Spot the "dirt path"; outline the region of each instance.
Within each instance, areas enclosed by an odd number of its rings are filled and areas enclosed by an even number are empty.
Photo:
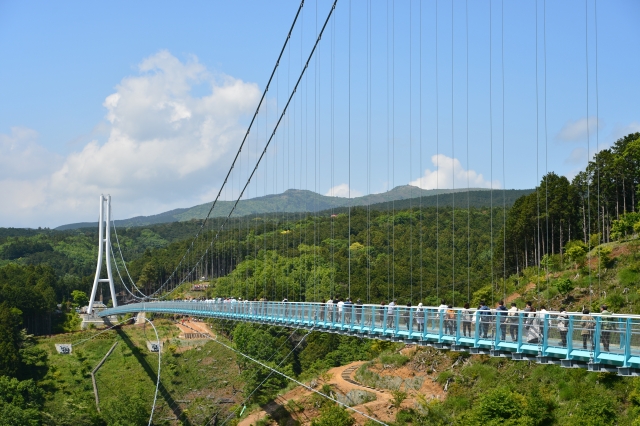
[[[331,378],[325,383],[331,385],[334,390],[344,395],[353,390],[364,390],[375,394],[377,399],[366,403],[352,407],[384,422],[389,422],[395,419],[396,410],[392,409],[391,396],[388,392],[359,385],[353,378],[355,372],[365,361],[360,361],[330,369],[326,375]],[[260,410],[241,420],[238,426],[248,426],[255,425],[257,421],[274,412],[280,407],[285,405],[290,401],[300,401],[309,397],[313,393],[305,388],[297,387],[279,396]],[[309,424],[316,414],[306,410],[293,415],[301,424]],[[356,420],[356,424],[363,425],[369,419],[352,411],[350,412]]]
[[[188,334],[201,333],[204,335],[211,337],[215,337],[214,334],[204,322],[192,321],[184,321],[184,323],[180,322],[174,324],[181,330],[180,338],[184,338],[184,336]]]

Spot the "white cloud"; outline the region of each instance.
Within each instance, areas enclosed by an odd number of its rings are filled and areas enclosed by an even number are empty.
[[[0,180],[9,179],[33,179],[51,173],[58,166],[62,163],[62,157],[52,153],[37,143],[38,133],[32,129],[21,127],[12,127],[10,135],[0,134]]]
[[[574,121],[570,120],[566,122],[556,136],[557,141],[569,142],[586,141],[588,134],[594,137],[598,129],[603,127],[603,120],[597,120],[595,116],[592,116],[588,118],[584,117]]]
[[[493,180],[493,185],[480,174],[473,170],[466,170],[462,165],[458,159],[452,158],[442,154],[431,156],[431,160],[435,168],[434,170],[426,169],[423,176],[416,180],[410,182],[409,184],[423,189],[452,188],[454,184],[456,188],[460,188],[467,187],[467,182],[470,187],[475,188],[488,188],[493,187],[494,189],[501,188],[501,183],[497,180]]]
[[[361,192],[354,189],[349,190],[349,186],[347,183],[343,183],[330,188],[324,196],[330,196],[348,198],[348,197],[352,198],[359,197],[363,195]]]
[[[151,214],[197,200],[216,183],[216,179],[229,168],[228,154],[235,150],[244,133],[241,120],[256,107],[260,94],[257,85],[223,75],[213,75],[194,57],[183,63],[165,50],[141,61],[138,75],[124,78],[116,87],[115,93],[107,96],[103,104],[107,111],[106,118],[110,127],[107,141],[103,144],[93,141],[63,159],[51,155],[34,142],[35,132],[24,129],[12,129],[12,135],[0,135],[0,190],[5,198],[0,205],[1,226],[52,226],[92,218],[97,214],[97,198],[102,193],[111,193],[118,219],[137,214]],[[191,87],[207,84],[211,89],[205,96],[192,97]],[[31,175],[20,170],[30,170],[21,164],[32,164],[46,172]]]
[[[613,128],[611,134],[607,139],[609,140],[607,144],[609,146],[614,144],[617,140],[626,136],[632,133],[640,132],[640,122],[634,121],[626,125],[618,124]]]
[[[587,152],[586,148],[579,147],[574,149],[573,149],[569,157],[565,161],[566,164],[575,165],[579,165],[586,166],[587,160]]]

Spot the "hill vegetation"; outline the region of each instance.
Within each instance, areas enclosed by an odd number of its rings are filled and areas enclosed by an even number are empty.
[[[281,194],[273,194],[240,201],[232,214],[236,217],[281,213],[332,213],[336,209],[344,210],[350,206],[371,206],[377,210],[391,208],[388,204],[396,201],[398,209],[407,208],[411,205],[435,206],[438,202],[442,205],[451,205],[454,197],[458,197],[458,203],[467,204],[467,194],[472,207],[487,207],[491,205],[493,197],[501,206],[503,201],[510,207],[519,196],[528,194],[533,190],[498,190],[490,191],[486,189],[457,189],[423,190],[419,188],[407,185],[397,187],[387,192],[351,198],[326,196],[306,190],[290,189]],[[150,216],[141,216],[115,221],[118,227],[147,226],[164,223],[205,219],[211,208],[211,202],[189,208],[178,209]],[[212,218],[227,217],[236,201],[218,201],[212,213]],[[85,222],[59,226],[56,230],[67,230],[92,227],[96,228],[98,224]]]
[[[555,310],[563,305],[574,311],[607,303],[614,313],[640,313],[640,215],[637,210],[640,175],[640,134],[631,134],[596,155],[588,167],[571,181],[549,172],[534,192],[518,197],[510,210],[482,205],[466,207],[465,196],[456,197],[455,209],[446,202],[454,196],[438,196],[438,207],[414,203],[414,199],[342,210],[339,206],[318,213],[264,213],[234,218],[226,225],[194,278],[209,281],[208,295],[312,301],[341,294],[375,303],[396,298],[401,303],[439,304],[440,297],[456,305],[506,297],[522,307],[526,299]],[[54,343],[83,338],[86,334],[33,337],[72,329],[77,321],[75,310],[91,286],[96,257],[97,231],[85,229],[67,231],[0,229],[0,424],[143,424],[149,413],[155,355],[144,352],[149,331],[135,325],[108,332],[65,357],[54,352]],[[603,424],[638,425],[640,380],[459,354],[415,355],[401,359],[392,344],[346,337],[219,321],[212,324],[220,338],[226,338],[239,350],[303,380],[314,379],[332,367],[358,360],[375,360],[360,372],[365,379],[379,373],[375,363],[417,365],[417,358],[432,366],[429,373],[434,381],[447,388],[445,399],[396,407],[395,424]],[[249,404],[266,404],[290,384],[209,342],[199,348],[182,348],[174,341],[176,330],[169,318],[157,318],[168,350],[162,365],[163,395],[158,410],[168,422],[199,423],[219,409],[220,415],[240,411],[246,396]],[[118,240],[132,278],[147,291],[158,288],[178,263],[202,221],[189,221],[119,229]],[[97,412],[87,374],[115,340],[120,342],[98,381],[105,390],[104,411]],[[315,424],[353,424],[349,414],[325,402],[319,402]],[[216,217],[193,245],[203,251],[224,220]],[[227,409],[207,403],[206,390],[231,400]],[[210,350],[222,372],[203,362]],[[183,296],[194,282],[186,282],[174,295]],[[408,390],[397,388],[397,399]]]

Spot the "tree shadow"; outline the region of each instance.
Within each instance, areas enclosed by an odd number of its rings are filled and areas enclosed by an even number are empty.
[[[289,411],[285,407],[285,406],[274,400],[265,404],[261,404],[262,410],[266,412],[272,420],[274,420],[279,425],[290,426],[297,425],[300,423],[294,419]]]

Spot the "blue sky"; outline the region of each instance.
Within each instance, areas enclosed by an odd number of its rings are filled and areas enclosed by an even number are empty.
[[[597,1],[597,60],[596,64],[595,1],[580,1],[547,2],[533,1],[346,1],[341,0],[262,166],[244,196],[252,197],[295,187],[345,197],[380,191],[411,182],[426,188],[469,186],[531,188],[546,169],[571,177],[587,162],[587,155],[632,131],[640,131],[638,68],[640,2],[632,1]],[[0,188],[4,196],[0,208],[0,226],[39,227],[96,219],[98,194],[111,193],[117,218],[149,214],[209,201],[216,195],[262,92],[298,6],[298,1],[186,2],[1,2],[0,9]],[[263,109],[223,198],[236,197],[274,125],[328,10],[330,2],[307,0]]]

